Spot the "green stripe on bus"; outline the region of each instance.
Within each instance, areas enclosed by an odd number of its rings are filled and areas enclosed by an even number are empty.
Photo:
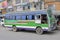
[[[48,24],[38,24],[34,22],[29,22],[25,24],[24,23],[20,24],[14,23],[16,24],[12,23],[7,24],[9,23],[5,23],[5,25],[11,25],[22,26],[39,26],[44,27],[48,27]]]

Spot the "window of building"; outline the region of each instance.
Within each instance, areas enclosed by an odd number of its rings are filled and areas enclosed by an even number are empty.
[[[16,6],[16,10],[18,11],[22,11],[23,9],[23,7],[19,5],[20,6]]]
[[[28,6],[28,9],[30,9],[30,6]]]
[[[22,7],[20,5],[15,7],[17,7],[17,9]]]
[[[21,0],[16,0],[16,4],[21,3]]]
[[[36,5],[33,6],[36,8]]]
[[[22,0],[22,4],[23,3],[29,2],[29,0]]]
[[[11,12],[14,11],[13,8],[9,8],[7,11],[7,12]]]
[[[36,5],[39,5],[39,3],[36,3]]]
[[[7,0],[8,4],[8,6],[12,4],[12,0]]]
[[[25,7],[23,7],[23,10],[25,10]]]

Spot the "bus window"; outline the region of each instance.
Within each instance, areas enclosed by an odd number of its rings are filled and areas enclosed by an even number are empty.
[[[37,19],[40,19],[40,15],[39,16],[38,14]]]
[[[26,16],[25,15],[21,15],[21,20],[26,20]]]
[[[16,21],[16,17],[15,15],[15,19]]]
[[[43,24],[47,23],[47,15],[43,14],[41,16],[41,23]]]
[[[30,19],[29,18],[28,14],[27,16],[26,14],[26,20]]]
[[[13,16],[10,16],[10,20],[13,20]]]
[[[32,20],[35,20],[35,16],[33,14],[32,16]]]
[[[5,16],[5,19],[10,20],[10,16]]]
[[[16,20],[20,20],[21,19],[20,15],[17,15],[16,18]]]
[[[35,20],[35,15],[29,15],[29,20]]]

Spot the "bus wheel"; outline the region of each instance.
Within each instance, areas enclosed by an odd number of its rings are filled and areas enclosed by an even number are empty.
[[[38,27],[37,29],[36,27],[36,33],[40,35],[44,34],[43,33],[43,32],[42,28]]]
[[[17,30],[16,26],[13,26],[13,31],[16,32],[17,32]]]

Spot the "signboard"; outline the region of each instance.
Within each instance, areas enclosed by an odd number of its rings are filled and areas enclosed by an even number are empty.
[[[0,10],[3,9],[2,4],[1,2],[0,5]]]
[[[2,2],[2,7],[5,8],[8,6],[8,5],[7,1],[3,1],[5,2]]]
[[[2,9],[2,14],[5,14],[6,13],[6,9]]]

